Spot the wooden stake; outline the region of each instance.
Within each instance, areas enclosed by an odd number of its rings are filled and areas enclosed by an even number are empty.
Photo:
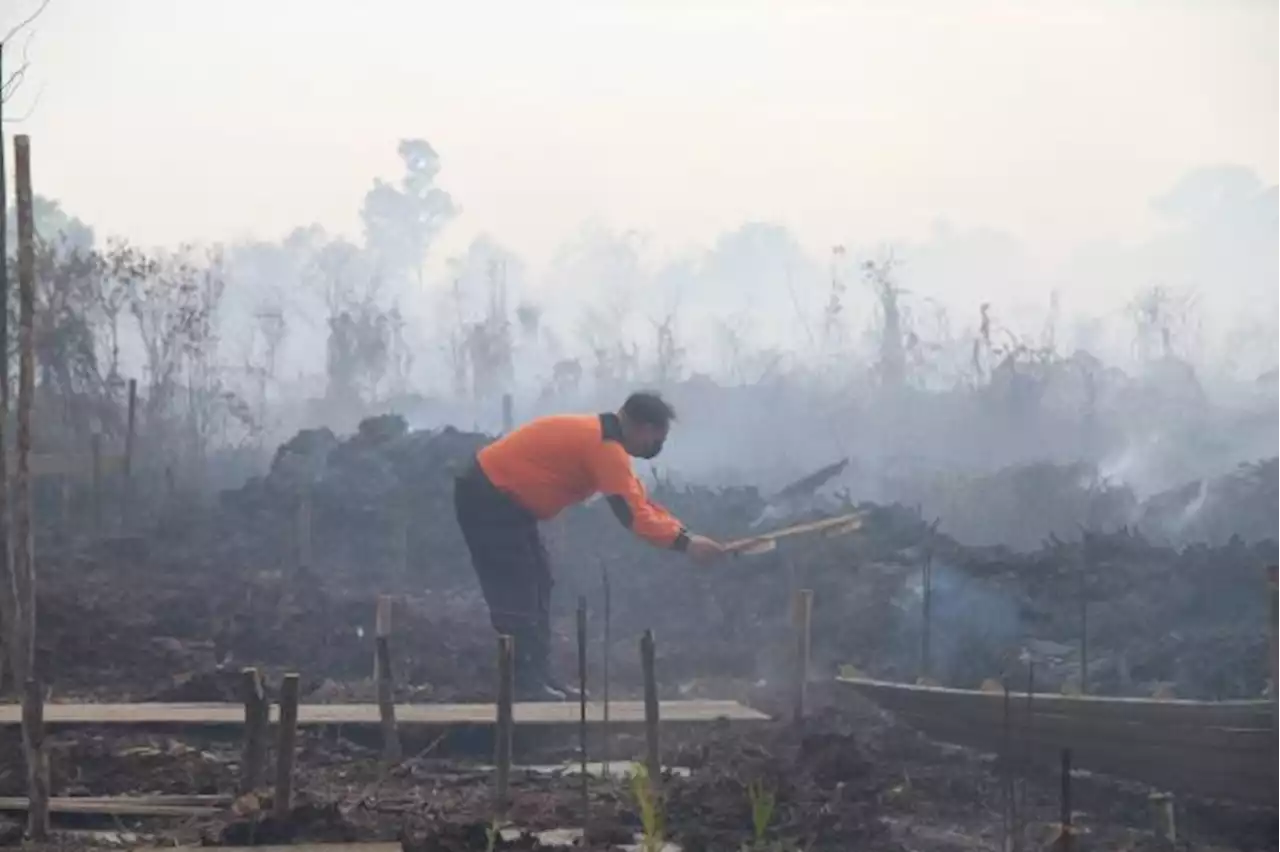
[[[802,589],[797,593],[794,603],[794,617],[796,652],[796,667],[793,708],[793,721],[798,723],[805,717],[807,701],[807,684],[809,679],[811,660],[811,625],[813,594],[812,590]]]
[[[17,455],[13,494],[12,587],[15,593],[11,639],[14,685],[25,685],[22,732],[31,810],[28,822],[28,832],[34,841],[44,841],[48,834],[48,768],[43,748],[43,693],[34,679],[35,641],[37,626],[35,569],[30,470],[34,384],[35,242],[29,137],[20,134],[15,139],[16,202],[18,219],[19,317],[19,380],[17,406]],[[0,454],[8,450],[0,446]],[[8,376],[0,377],[7,384]]]
[[[245,731],[242,755],[240,793],[245,794],[258,789],[264,784],[264,779],[269,711],[262,680],[258,668],[248,667],[242,670],[242,692],[244,705]]]
[[[12,496],[12,587],[14,591],[14,609],[10,628],[11,664],[15,688],[24,684],[33,675],[36,622],[36,599],[30,483],[31,415],[34,392],[35,235],[34,230],[29,137],[19,134],[15,139],[15,155],[19,290],[19,378],[17,402],[17,454]]]
[[[1157,836],[1170,843],[1177,843],[1177,836],[1176,815],[1173,798],[1169,793],[1155,792],[1148,797],[1152,807],[1152,813],[1155,832]]]
[[[91,436],[90,446],[91,452],[91,508],[95,535],[102,535],[104,531],[102,511],[103,499],[102,450],[101,435],[98,431],[94,431]]]
[[[1088,632],[1088,606],[1086,576],[1083,566],[1080,571],[1079,580],[1080,668],[1080,694],[1086,696],[1089,692],[1089,655]]]
[[[1269,614],[1269,652],[1270,660],[1271,696],[1273,707],[1273,729],[1280,735],[1280,682],[1280,611],[1280,582],[1277,565],[1270,565],[1267,570],[1270,603]]]
[[[123,489],[121,510],[123,525],[127,532],[131,525],[133,516],[132,506],[133,494],[133,470],[135,445],[136,423],[137,381],[131,378],[128,383],[127,417],[123,466]]]
[[[1072,801],[1071,778],[1072,750],[1068,748],[1063,748],[1060,755],[1060,819],[1061,841],[1059,848],[1066,852],[1070,852],[1073,846],[1072,825]]]
[[[587,602],[585,596],[580,596],[578,600],[577,617],[578,667],[579,691],[579,738],[581,777],[581,800],[584,838],[587,833],[589,825],[589,790],[587,732]]]
[[[1002,790],[1002,852],[1010,852],[1012,845],[1011,836],[1014,822],[1013,767],[1011,736],[1011,696],[1007,676],[1002,679],[1003,693],[1002,722],[1001,786]]]
[[[287,819],[291,811],[294,771],[296,756],[296,739],[299,697],[299,675],[295,673],[285,674],[281,685],[277,755],[273,809],[275,816],[281,820]]]
[[[656,796],[661,786],[661,770],[659,728],[659,707],[656,680],[655,653],[655,642],[652,630],[646,630],[641,638],[640,646],[644,684],[645,727],[646,733],[646,764],[652,789]]]
[[[10,285],[7,262],[0,262],[0,304],[6,307],[0,311],[0,653],[0,690],[4,684],[4,662],[13,662],[12,671],[16,672],[19,649],[14,643],[19,637],[20,630],[12,571],[7,426],[10,407],[9,378],[10,374],[9,351],[9,323]],[[0,258],[8,258],[7,235],[8,231],[7,212],[8,208],[7,175],[3,122],[0,120]],[[0,42],[0,68],[3,67],[3,42]],[[15,675],[14,686],[23,683]],[[0,80],[7,79],[0,70]],[[4,105],[0,102],[0,115]]]
[[[922,567],[922,618],[921,655],[918,680],[922,683],[928,683],[932,677],[931,666],[932,609],[932,552],[927,552]]]
[[[49,806],[50,784],[48,759],[43,747],[44,733],[44,700],[43,691],[35,678],[28,678],[25,683],[22,714],[23,721],[24,747],[27,763],[27,782],[29,802],[27,834],[34,841],[45,841],[49,836]]]
[[[375,617],[375,637],[390,637],[392,630],[392,616],[393,600],[390,595],[379,595],[377,602]]]
[[[604,777],[610,777],[610,680],[611,634],[611,594],[607,562],[602,557],[601,562],[603,589],[603,646],[602,695],[602,765]]]
[[[513,423],[514,419],[513,412],[513,400],[511,394],[507,393],[502,396],[502,426],[504,435],[510,433],[513,429]]]
[[[394,705],[394,686],[389,645],[391,626],[391,597],[379,596],[375,630],[375,651],[377,692],[383,744],[383,759],[389,765],[399,762],[402,756]]]
[[[495,818],[504,818],[508,805],[509,785],[512,755],[513,729],[514,665],[514,638],[504,635],[498,637],[498,668],[499,678],[496,711],[496,736],[495,755],[496,777],[495,802]]]

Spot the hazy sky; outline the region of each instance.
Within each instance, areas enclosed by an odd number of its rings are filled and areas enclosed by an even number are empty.
[[[314,222],[358,235],[356,212],[374,174],[394,175],[399,137],[426,137],[443,157],[441,183],[464,209],[442,248],[451,251],[484,230],[539,265],[587,219],[651,231],[669,247],[704,242],[750,218],[792,226],[808,247],[920,234],[937,218],[1002,228],[1045,250],[1092,238],[1141,236],[1152,220],[1146,203],[1192,167],[1221,163],[1248,165],[1269,181],[1277,180],[1277,3],[1222,0],[1054,0],[847,0],[841,3],[643,0],[632,2],[393,2],[386,0],[53,0],[30,46],[31,75],[10,109],[21,113],[39,93],[33,116],[6,129],[32,135],[36,186],[105,233],[121,233],[145,243],[279,236],[294,225]],[[2,0],[0,26],[5,28],[35,7],[35,0]]]

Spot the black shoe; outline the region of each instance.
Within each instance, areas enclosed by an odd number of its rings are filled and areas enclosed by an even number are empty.
[[[540,680],[516,685],[514,700],[522,702],[564,702],[568,699],[565,693],[546,680]]]
[[[581,700],[582,696],[582,692],[577,688],[563,684],[553,677],[549,676],[546,680],[551,687],[564,695],[566,700],[577,702]],[[590,696],[588,692],[586,696],[589,700]]]

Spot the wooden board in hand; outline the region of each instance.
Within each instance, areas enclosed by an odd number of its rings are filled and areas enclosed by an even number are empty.
[[[789,526],[769,533],[728,542],[725,546],[727,552],[740,555],[753,555],[767,552],[776,549],[778,540],[799,535],[816,534],[831,536],[841,535],[853,532],[861,527],[862,517],[860,513],[852,513],[832,518]]]

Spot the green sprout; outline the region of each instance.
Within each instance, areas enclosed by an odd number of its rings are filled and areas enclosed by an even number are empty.
[[[747,791],[751,807],[755,847],[760,848],[764,847],[765,834],[772,820],[776,803],[776,796],[772,790],[767,790],[759,779],[748,784]]]
[[[495,852],[500,835],[500,831],[498,818],[495,816],[486,828],[486,852]]]
[[[645,852],[661,852],[665,844],[663,838],[663,820],[660,805],[647,771],[643,764],[633,764],[631,779],[631,789],[639,807],[643,832],[643,845]]]

